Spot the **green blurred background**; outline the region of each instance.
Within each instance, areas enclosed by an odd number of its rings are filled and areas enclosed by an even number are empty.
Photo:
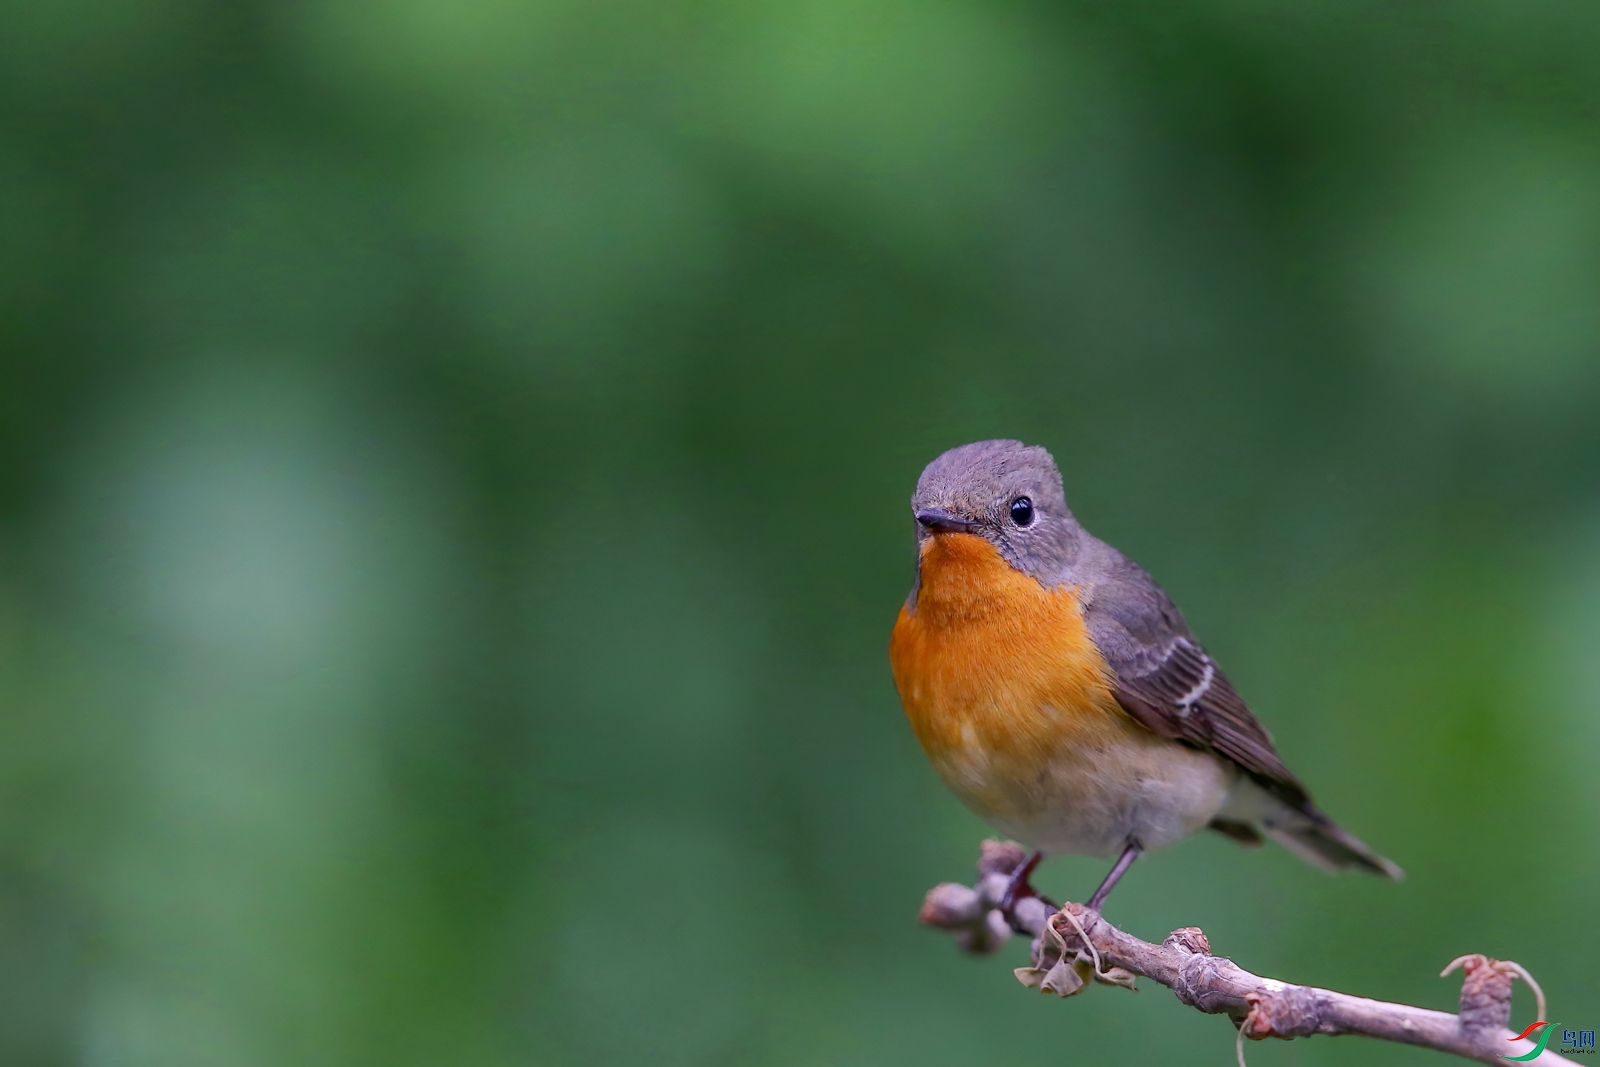
[[[1153,989],[1046,1000],[1013,981],[1023,946],[974,961],[914,921],[925,888],[969,877],[983,829],[934,779],[904,723],[886,666],[887,632],[913,572],[908,496],[923,463],[955,443],[1012,435],[1053,449],[1078,516],[1164,582],[1330,813],[1409,870],[1406,883],[1321,875],[1282,853],[1196,838],[1141,862],[1112,900],[1111,918],[1149,939],[1193,923],[1247,967],[1286,978],[1448,1008],[1459,986],[1436,971],[1469,950],[1520,960],[1544,983],[1557,1021],[1600,1023],[1600,10],[1589,0],[1383,4],[810,0],[793,3],[461,0],[17,0],[0,17],[0,1064],[116,1066],[1231,1063],[1233,1030]],[[1249,1047],[1252,1065],[1436,1062],[1422,1051],[1324,1039]],[[1038,878],[1048,892],[1084,899],[1105,863],[1061,858]]]

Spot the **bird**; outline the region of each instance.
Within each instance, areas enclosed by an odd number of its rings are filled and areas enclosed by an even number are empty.
[[[1245,845],[1260,846],[1264,834],[1310,864],[1332,871],[1351,867],[1398,880],[1404,872],[1323,814],[1280,757],[1270,737],[1159,585],[1137,564],[1083,528],[1068,508],[1058,467],[1046,448],[998,438],[947,450],[924,468],[911,499],[917,546],[916,576],[892,629],[891,672],[912,730],[937,774],[962,802],[989,825],[1032,850],[1010,878],[1001,907],[1036,893],[1028,879],[1045,855],[1072,854],[1116,860],[1087,904],[1096,913],[1135,859],[1207,827]]]

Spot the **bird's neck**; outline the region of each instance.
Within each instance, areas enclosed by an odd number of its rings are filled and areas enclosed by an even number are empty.
[[[1035,600],[1043,591],[1038,582],[1014,568],[988,540],[976,535],[964,533],[944,533],[926,539],[920,549],[915,612],[924,625],[953,626],[979,622],[1014,613],[1019,600]]]

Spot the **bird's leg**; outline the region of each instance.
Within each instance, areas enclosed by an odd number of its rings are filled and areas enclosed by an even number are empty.
[[[1043,858],[1043,852],[1035,850],[1020,864],[1011,873],[1006,889],[998,906],[1001,911],[1008,913],[1016,901],[1032,896],[1040,896],[1029,882],[1029,878]]]
[[[1142,851],[1142,847],[1136,842],[1130,841],[1108,874],[1090,899],[1087,906],[1090,911],[1099,913],[1106,898],[1125,872]]]

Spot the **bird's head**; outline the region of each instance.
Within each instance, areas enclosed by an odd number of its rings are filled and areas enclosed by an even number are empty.
[[[1076,548],[1081,530],[1066,505],[1061,477],[1051,454],[1044,448],[1004,439],[975,442],[946,451],[925,467],[911,499],[919,547],[925,553],[931,541],[948,536],[972,535],[988,541],[1011,566],[1047,585],[1057,585]]]

